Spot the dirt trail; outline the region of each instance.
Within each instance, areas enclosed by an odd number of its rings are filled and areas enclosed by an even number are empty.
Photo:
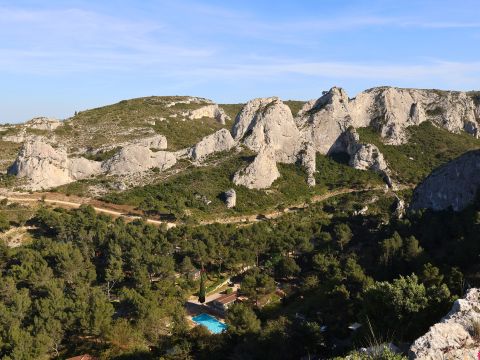
[[[180,223],[168,222],[140,216],[140,213],[130,206],[118,205],[109,203],[105,203],[89,198],[74,198],[67,200],[62,199],[57,193],[50,193],[32,194],[24,195],[16,193],[5,193],[0,195],[0,200],[6,197],[9,201],[21,203],[37,203],[44,202],[66,208],[78,208],[82,205],[91,205],[96,212],[124,218],[128,220],[143,219],[148,223],[156,225],[160,225],[164,224],[169,228],[176,227]],[[262,221],[266,219],[275,219],[285,214],[307,208],[310,204],[320,202],[336,196],[350,193],[378,191],[384,189],[384,187],[373,187],[375,188],[357,189],[347,188],[335,190],[320,195],[316,195],[311,198],[309,202],[298,203],[290,206],[282,211],[278,210],[273,210],[267,213],[248,215],[244,215],[222,218],[218,218],[202,221],[199,224],[204,225],[216,223],[229,224],[255,222]]]

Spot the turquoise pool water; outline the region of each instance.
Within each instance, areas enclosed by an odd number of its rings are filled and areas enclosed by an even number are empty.
[[[219,321],[214,317],[208,314],[204,313],[191,318],[197,324],[205,326],[211,332],[215,334],[218,334],[227,329],[227,325]]]

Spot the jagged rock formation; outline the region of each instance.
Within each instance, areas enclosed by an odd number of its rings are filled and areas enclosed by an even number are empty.
[[[315,148],[311,144],[307,143],[304,148],[299,154],[300,160],[302,165],[305,169],[307,173],[307,184],[310,186],[315,186],[316,182],[315,178],[316,166],[316,155]]]
[[[232,129],[232,133],[235,140],[240,142],[255,152],[259,152],[262,147],[266,146],[271,147],[274,151],[275,161],[285,163],[292,163],[296,161],[302,144],[299,131],[294,121],[290,108],[277,98],[274,97],[270,98],[261,98],[250,101],[244,106],[238,116]]]
[[[255,158],[254,161],[245,168],[236,172],[232,181],[237,185],[242,185],[250,189],[264,189],[270,187],[272,184],[280,175],[276,165],[274,150],[268,147],[263,147]]]
[[[387,185],[392,186],[392,181],[390,175],[390,171],[382,153],[379,151],[378,147],[372,144],[366,144],[360,143],[359,136],[355,129],[351,127],[344,134],[345,147],[350,157],[349,165],[356,169],[363,170],[371,170],[382,175],[386,181]]]
[[[391,185],[390,174],[385,159],[376,146],[371,144],[361,144],[356,133],[349,133],[349,129],[370,126],[377,130],[387,144],[399,145],[407,141],[407,127],[429,121],[452,132],[465,131],[477,137],[480,120],[480,97],[472,93],[380,87],[367,90],[350,99],[343,89],[334,87],[320,97],[305,104],[294,119],[289,107],[276,97],[256,99],[248,102],[237,116],[230,135],[227,130],[221,130],[204,138],[192,147],[172,153],[150,151],[150,149],[163,150],[167,149],[167,139],[161,135],[154,135],[144,130],[154,131],[150,126],[130,137],[132,131],[128,128],[114,134],[121,136],[122,144],[112,139],[103,147],[102,151],[123,147],[114,157],[102,164],[101,171],[105,173],[121,174],[136,173],[157,167],[161,170],[173,166],[176,158],[191,158],[196,165],[212,153],[229,150],[236,145],[245,146],[258,154],[254,162],[247,168],[249,176],[237,171],[236,181],[247,184],[253,188],[264,188],[278,177],[277,163],[302,163],[308,175],[307,184],[315,186],[316,152],[327,154],[337,152],[347,152],[350,156],[350,165],[358,169],[375,171],[384,175],[387,183]],[[164,120],[176,117],[193,119],[212,117],[223,123],[229,119],[223,109],[209,100],[196,97],[167,97],[160,99],[145,99],[163,106],[162,118],[148,115],[144,120],[152,124],[157,119]],[[36,118],[23,125],[15,126],[13,131],[1,139],[6,141],[31,142],[30,129],[52,130],[64,123],[46,118]],[[70,138],[63,136],[72,152],[80,156],[87,148],[90,153],[98,145],[80,148]],[[80,167],[86,166],[85,174],[94,171],[84,160],[68,160],[77,167],[73,174],[85,175]],[[83,141],[91,136],[87,128],[76,128],[76,134],[81,134]],[[146,138],[125,142],[126,138],[135,138],[140,135]],[[439,205],[439,195],[431,194],[431,201],[436,196],[435,203]],[[266,174],[264,169],[272,169],[273,174]],[[463,189],[463,196],[471,198]],[[47,136],[53,139],[54,133]],[[457,199],[460,205],[463,200]]]
[[[193,110],[183,113],[183,116],[185,116],[191,120],[200,119],[204,117],[213,118],[219,122],[219,123],[224,124],[228,121],[232,119],[216,104],[211,104],[202,107],[198,109]]]
[[[480,150],[475,150],[465,154],[436,169],[415,189],[411,204],[411,209],[417,209],[426,208],[436,210],[443,210],[450,207],[455,211],[460,211],[473,202],[480,187]]]
[[[234,208],[236,205],[236,191],[233,189],[228,189],[224,194],[225,203],[227,208]]]
[[[28,187],[34,190],[45,189],[65,184],[97,174],[101,172],[101,163],[88,160],[84,158],[77,158],[69,159],[65,149],[56,149],[40,138],[37,138],[24,144],[16,160],[9,170],[10,174],[29,179]]]
[[[337,151],[344,151],[339,142],[343,133],[352,125],[352,120],[349,111],[349,100],[345,90],[335,87],[318,99],[310,101],[303,106],[299,113],[296,121],[298,126],[302,132],[303,138],[314,146],[316,151],[325,154]]]
[[[56,119],[44,117],[36,117],[25,123],[25,126],[32,129],[51,131],[55,130],[55,129],[63,124],[62,122]]]
[[[137,145],[129,145],[119,150],[111,159],[107,160],[102,164],[102,168],[104,171],[114,175],[124,175],[143,172],[150,169],[157,168],[161,171],[165,170],[176,164],[176,158],[174,154],[170,152],[162,151],[153,152],[148,147]]]
[[[198,143],[188,150],[188,156],[195,161],[201,161],[211,154],[224,151],[228,151],[235,146],[235,142],[232,137],[230,133],[227,129],[222,129],[212,134],[205,137]]]
[[[480,345],[479,340],[474,333],[473,324],[480,322],[480,289],[473,288],[469,290],[464,298],[456,301],[451,310],[440,322],[432,326],[427,333],[415,341],[410,349],[409,358],[420,360],[455,359],[476,359],[478,351]]]
[[[314,143],[318,151],[324,154],[341,150],[341,144],[338,143],[340,135],[350,126],[357,127],[371,126],[379,132],[387,144],[398,145],[407,142],[406,127],[414,125],[418,125],[425,121],[429,121],[452,132],[466,131],[477,137],[480,119],[478,105],[471,96],[463,92],[452,92],[431,90],[403,89],[391,87],[382,87],[370,89],[358,94],[356,98],[350,100],[343,89],[334,87],[317,100],[313,100],[305,104],[298,116],[297,123],[307,139]]]

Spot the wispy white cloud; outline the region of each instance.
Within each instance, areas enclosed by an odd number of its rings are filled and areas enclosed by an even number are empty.
[[[47,10],[30,10],[11,8],[0,8],[0,66],[5,70],[28,72],[48,72],[83,71],[95,69],[126,69],[136,66],[193,60],[212,56],[214,52],[213,48],[200,47],[176,42],[174,37],[166,31],[166,25],[143,19],[136,21],[79,9]]]

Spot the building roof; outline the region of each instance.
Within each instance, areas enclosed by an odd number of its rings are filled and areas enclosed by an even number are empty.
[[[237,298],[237,294],[235,291],[234,293],[228,294],[223,295],[213,301],[223,304],[227,304],[232,302],[236,300]]]
[[[97,360],[97,358],[92,356],[88,354],[82,354],[84,355],[80,355],[70,358],[66,359],[68,360]]]

